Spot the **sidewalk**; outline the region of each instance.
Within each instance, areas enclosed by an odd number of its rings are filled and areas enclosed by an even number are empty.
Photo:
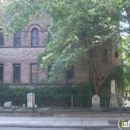
[[[117,127],[118,120],[124,119],[129,121],[130,117],[7,117],[1,116],[0,119],[0,127],[34,127],[38,128],[39,127],[46,128],[44,127],[49,128],[67,127],[74,128],[78,128],[95,127]]]

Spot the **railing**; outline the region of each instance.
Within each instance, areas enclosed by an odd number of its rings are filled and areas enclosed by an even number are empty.
[[[0,112],[37,112],[44,113],[48,112],[55,113],[62,113],[60,112],[68,113],[73,111],[74,112],[87,112],[91,111],[92,105],[92,99],[93,95],[87,94],[76,94],[70,93],[72,94],[35,94],[35,102],[33,105],[33,107],[28,108],[27,105],[27,94],[23,94],[23,95],[20,94],[13,96],[11,94],[7,95],[0,95]],[[122,112],[125,111],[130,111],[130,107],[125,107],[123,103],[122,97],[116,97],[118,105],[118,107],[110,107],[110,95],[105,95],[101,94],[103,95],[99,95],[100,99],[100,103],[101,111],[103,112],[114,111],[118,111]],[[4,107],[4,103],[10,101],[13,103],[10,106],[6,107]]]

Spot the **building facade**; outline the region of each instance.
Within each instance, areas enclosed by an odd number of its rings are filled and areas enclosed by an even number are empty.
[[[21,32],[12,32],[8,37],[4,37],[2,30],[6,30],[7,29],[3,27],[8,23],[5,21],[1,21],[0,24],[0,84],[8,84],[12,86],[28,86],[30,87],[34,85],[36,86],[41,85],[43,80],[47,80],[49,76],[48,73],[48,69],[43,70],[38,66],[37,61],[38,56],[42,53],[43,53],[46,48],[45,43],[49,36],[49,34],[46,28],[47,25],[51,20],[50,16],[46,14],[40,18],[37,18],[31,21],[23,28]],[[87,66],[85,70],[83,66],[82,67],[84,60],[80,59],[75,66],[66,72],[58,83],[59,84],[67,84],[65,83],[78,84],[87,83],[90,81],[89,77],[89,73],[91,73],[89,66]],[[103,59],[104,65],[108,59],[108,58],[114,61],[118,57],[115,53],[114,46],[113,48],[112,41],[110,45],[110,43],[103,44],[103,47],[101,47],[102,54],[101,59]],[[108,69],[107,67],[105,72],[104,70],[104,76],[106,71],[107,74]],[[93,61],[91,66],[93,71]],[[88,55],[85,56],[89,56],[91,55],[88,51]],[[1,10],[0,12],[0,16],[2,16]],[[116,62],[119,64],[120,66],[120,62]]]
[[[51,19],[48,15],[44,15],[44,17],[35,19],[30,22],[27,26],[25,26],[21,32],[15,32],[17,33],[12,32],[8,37],[4,37],[2,30],[4,30],[4,24],[6,24],[6,22],[1,22],[0,25],[0,31],[1,29],[0,36],[0,84],[8,84],[11,86],[36,86],[41,85],[41,81],[43,80],[47,80],[48,78],[48,69],[42,70],[37,64],[37,59],[40,54],[43,53],[46,48],[45,43],[48,38],[49,34],[47,30],[45,29],[47,25],[51,20]],[[86,72],[82,70],[81,64],[80,60],[79,63],[65,73],[63,77],[58,83],[59,84],[73,83],[74,84],[84,83],[88,80],[88,76]]]

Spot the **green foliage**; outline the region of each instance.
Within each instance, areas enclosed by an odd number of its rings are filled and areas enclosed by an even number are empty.
[[[78,93],[80,93],[86,95],[93,95],[94,93],[94,87],[91,85],[87,85],[89,84],[85,85],[81,85],[81,86],[77,88]]]
[[[100,104],[101,106],[105,106],[109,107],[110,105],[109,106],[110,102],[110,87],[102,86],[101,86],[99,90]],[[110,86],[110,85],[109,84],[109,86]]]
[[[8,85],[0,85],[0,94],[4,93],[5,91],[8,95],[9,88],[10,89]]]
[[[115,80],[116,82],[116,83],[118,90],[119,90],[123,91],[125,86],[124,85],[124,73],[123,66],[118,66],[114,67],[112,72],[114,72],[110,74],[107,79],[109,83],[111,83],[111,80]],[[110,86],[110,84],[108,85]]]
[[[28,88],[11,88],[8,86],[3,85],[1,86],[0,87],[0,105],[3,106],[4,102],[8,101],[12,101],[13,105],[16,106],[22,106],[22,104],[26,104],[27,102],[27,93],[33,92],[34,93],[35,93],[36,100],[36,104],[39,106],[63,106],[71,106],[71,95],[73,94],[74,101],[74,105],[77,106],[91,106],[92,94],[93,96],[92,88],[91,86],[85,85],[77,87],[73,87],[69,85],[68,86],[52,87],[40,87],[32,89]],[[87,94],[86,92],[87,90]]]
[[[130,91],[130,66],[125,65],[124,70],[124,90],[126,90]]]
[[[55,1],[54,3],[49,1],[47,4],[48,8],[47,7],[47,12],[51,15],[53,19],[52,22],[48,28],[52,36],[50,41],[47,45],[47,47],[46,51],[42,54],[40,62],[41,67],[44,68],[49,67],[47,66],[52,65],[51,71],[50,74],[50,81],[54,81],[60,78],[65,71],[69,68],[73,66],[78,60],[80,58],[91,48],[98,44],[102,44],[108,40],[115,33],[115,29],[120,27],[116,23],[115,18],[119,21],[119,14],[114,17],[109,16],[105,15],[111,10],[105,10],[104,6],[107,6],[101,2],[103,1],[91,1],[89,0],[85,1],[81,1],[77,0],[75,1],[61,1],[63,2]],[[106,13],[101,13],[104,12]]]
[[[8,32],[13,31],[17,31],[23,29],[24,26],[28,24],[28,22],[38,17],[44,18],[48,13],[52,19],[51,23],[46,27],[50,34],[50,38],[46,44],[46,49],[43,53],[38,59],[40,67],[44,69],[51,65],[52,67],[49,74],[50,75],[49,82],[53,82],[57,80],[70,68],[77,63],[77,61],[87,54],[88,50],[96,46],[103,44],[112,39],[114,44],[118,44],[120,39],[116,36],[121,32],[126,32],[128,36],[130,33],[130,27],[126,27],[122,26],[120,30],[119,22],[127,23],[130,25],[130,11],[129,9],[130,5],[130,1],[120,0],[61,0],[63,1],[55,0],[28,0],[24,1],[18,0],[11,0],[10,2],[6,2],[2,6],[3,16],[3,20],[9,20],[7,27]],[[98,68],[96,65],[96,71],[100,71],[101,67],[101,63],[98,63]],[[121,51],[118,48],[117,51]],[[98,75],[96,78],[99,79]]]
[[[122,60],[123,58],[123,63],[124,77],[124,89],[126,90],[130,90],[130,36],[125,34],[122,39],[122,47],[124,51],[123,50]]]
[[[0,99],[0,105],[1,105],[5,104],[3,103],[7,101],[12,101],[14,106],[17,105],[23,106],[21,105],[25,103],[26,103],[27,99],[26,98],[26,94],[29,92],[31,92],[31,90],[27,88],[11,88],[7,85],[0,85],[0,97],[1,101]]]
[[[5,2],[2,6],[3,10],[3,19],[10,19],[10,21],[7,25],[7,29],[10,31],[17,31],[22,29],[30,21],[36,17],[44,17],[45,13],[49,14],[52,19],[51,23],[49,24],[47,29],[50,33],[50,39],[46,45],[47,47],[46,51],[40,56],[39,61],[42,68],[47,68],[50,64],[52,67],[50,74],[50,83],[60,78],[64,72],[73,66],[88,50],[96,45],[105,43],[109,38],[116,36],[119,30],[119,21],[123,18],[120,18],[120,14],[125,6],[130,4],[124,1],[118,0],[120,1],[112,0],[73,0],[66,0],[62,1],[56,0],[41,0],[33,1],[27,0],[23,2],[20,0],[13,0],[9,2]]]
[[[77,106],[81,106],[92,107],[92,97],[94,94],[94,87],[91,85],[82,85],[78,87],[77,88],[77,93],[78,94],[74,95],[75,100],[75,104],[77,104]]]

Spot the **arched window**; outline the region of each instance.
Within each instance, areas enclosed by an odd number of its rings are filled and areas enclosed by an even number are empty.
[[[3,47],[4,45],[4,38],[3,33],[1,28],[0,31],[0,47]]]
[[[38,46],[38,29],[34,28],[31,33],[31,46],[35,47]]]
[[[103,52],[103,62],[106,62],[108,59],[108,53],[106,49],[104,49]]]

